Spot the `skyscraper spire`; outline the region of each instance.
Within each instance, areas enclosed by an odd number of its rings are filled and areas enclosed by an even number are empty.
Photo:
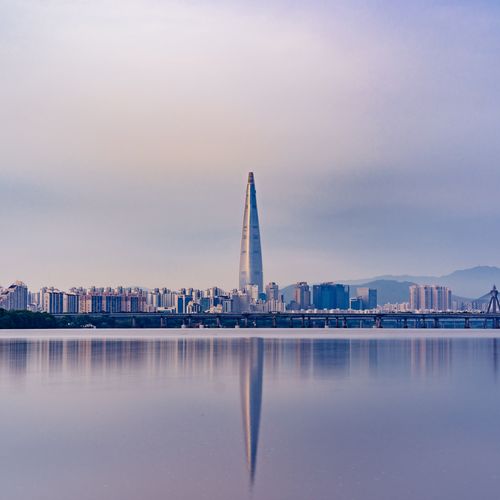
[[[245,289],[247,285],[257,285],[260,294],[263,290],[263,270],[259,223],[256,196],[256,192],[253,171],[248,175],[242,233],[240,258],[239,281],[239,286],[240,290]]]

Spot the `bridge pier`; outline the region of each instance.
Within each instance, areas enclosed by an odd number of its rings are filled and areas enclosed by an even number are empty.
[[[217,316],[216,319],[216,324],[217,328],[221,328],[221,321],[220,316]]]
[[[325,317],[324,326],[324,328],[328,328],[330,327],[329,322],[329,318],[327,317]]]
[[[131,324],[132,328],[136,328],[136,320],[135,316],[132,316],[131,320]]]
[[[403,320],[403,328],[406,329],[408,328],[408,319],[405,317]]]
[[[375,327],[378,328],[383,328],[383,320],[381,316],[377,316],[375,319]]]
[[[466,317],[464,321],[464,327],[465,329],[469,329],[470,327],[470,321],[468,317]]]
[[[305,328],[305,315],[302,315],[302,328]]]
[[[277,328],[277,319],[275,315],[273,315],[272,320],[272,326],[273,328]]]
[[[439,329],[440,327],[439,320],[436,316],[434,319],[434,327],[435,329]]]
[[[289,328],[293,328],[293,318],[291,315],[289,318]]]
[[[494,322],[494,326],[492,326],[496,329],[500,328],[499,319],[495,317],[493,321]]]
[[[348,324],[347,319],[344,315],[342,325],[343,328],[348,328]]]

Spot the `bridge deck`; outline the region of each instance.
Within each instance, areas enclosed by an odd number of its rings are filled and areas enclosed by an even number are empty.
[[[336,311],[325,311],[323,312],[247,313],[183,313],[179,314],[159,312],[153,313],[138,312],[94,313],[77,314],[73,313],[55,314],[57,318],[68,321],[68,326],[86,326],[82,323],[111,327],[201,327],[205,326],[226,327],[264,327],[281,328],[314,327],[347,328],[351,327],[364,328],[381,328],[385,327],[408,328],[452,327],[471,328],[500,328],[500,313],[445,312],[413,313],[399,313]]]

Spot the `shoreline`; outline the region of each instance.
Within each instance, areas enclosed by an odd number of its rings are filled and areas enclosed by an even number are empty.
[[[49,339],[60,340],[71,339],[152,340],[190,338],[202,339],[217,338],[246,338],[257,337],[267,339],[362,339],[391,339],[454,338],[472,339],[476,338],[489,339],[500,338],[500,330],[488,329],[396,329],[338,328],[334,329],[316,328],[276,329],[254,328],[236,329],[232,328],[176,329],[128,329],[119,329],[30,329],[0,330],[0,340],[44,340]]]

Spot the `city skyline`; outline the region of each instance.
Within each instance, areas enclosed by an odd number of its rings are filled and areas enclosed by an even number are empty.
[[[72,315],[130,314],[193,315],[214,315],[269,314],[297,312],[334,313],[343,311],[347,313],[360,312],[382,313],[407,312],[439,312],[466,311],[471,312],[490,311],[493,295],[497,294],[495,285],[489,293],[477,299],[468,299],[454,295],[449,287],[438,285],[426,285],[406,284],[406,293],[395,300],[379,299],[379,289],[366,286],[355,287],[338,283],[326,282],[309,286],[308,282],[301,282],[281,290],[276,282],[266,284],[265,293],[259,293],[256,285],[247,285],[244,289],[227,291],[215,286],[209,289],[183,288],[175,291],[165,287],[150,289],[123,287],[74,287],[69,290],[61,290],[51,287],[44,287],[38,291],[29,290],[25,283],[19,281],[6,288],[0,288],[0,310],[41,312]],[[381,295],[388,292],[381,289]],[[160,325],[164,327],[162,318]]]
[[[4,119],[0,125],[2,218],[0,228],[10,241],[0,248],[2,286],[21,278],[35,287],[50,284],[67,289],[75,283],[104,285],[112,283],[152,287],[161,282],[176,288],[186,285],[234,287],[241,222],[241,181],[250,170],[259,178],[259,199],[267,278],[280,283],[338,281],[390,273],[438,274],[479,264],[500,264],[496,251],[500,237],[490,228],[498,222],[490,207],[499,178],[498,114],[500,74],[495,58],[500,46],[500,7],[494,2],[398,5],[388,0],[368,6],[365,1],[295,4],[277,1],[249,5],[241,3],[92,1],[75,4],[6,1],[1,6],[0,45],[3,71],[0,98]]]

